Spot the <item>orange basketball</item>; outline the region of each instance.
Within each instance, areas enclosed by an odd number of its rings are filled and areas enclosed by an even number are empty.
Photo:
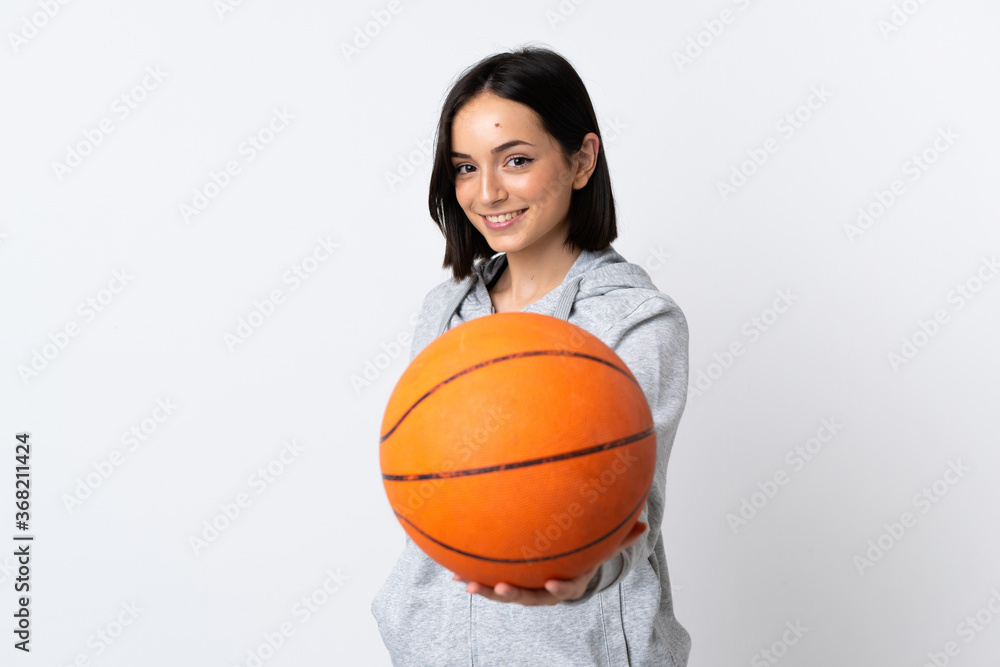
[[[499,580],[525,588],[542,588],[547,579],[574,579],[608,558],[633,527],[645,502],[655,472],[656,436],[649,406],[637,380],[615,352],[590,333],[561,319],[536,313],[508,312],[475,318],[443,333],[414,358],[391,393],[382,423],[380,449],[382,477],[389,502],[406,533],[430,558],[463,578],[493,587]]]

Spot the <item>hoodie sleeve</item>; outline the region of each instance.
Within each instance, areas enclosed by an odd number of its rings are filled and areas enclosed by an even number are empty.
[[[647,299],[621,320],[617,322],[601,337],[626,364],[638,381],[648,402],[656,431],[656,458],[655,471],[649,495],[638,519],[649,526],[637,542],[614,558],[602,563],[583,597],[559,603],[574,606],[584,604],[595,594],[616,586],[626,578],[633,568],[649,557],[661,536],[665,491],[667,464],[678,425],[686,403],[688,380],[688,327],[683,313],[670,297],[662,293]]]
[[[436,328],[439,324],[442,284],[431,289],[424,297],[418,312],[418,317],[412,332],[409,353],[409,363],[411,363],[420,352],[433,341],[437,333]]]

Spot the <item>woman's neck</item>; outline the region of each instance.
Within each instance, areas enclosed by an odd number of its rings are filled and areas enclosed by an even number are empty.
[[[567,248],[561,244],[556,248],[544,253],[533,247],[514,253],[506,253],[507,266],[490,292],[496,311],[509,310],[518,310],[538,300],[561,284],[582,251],[578,248]]]

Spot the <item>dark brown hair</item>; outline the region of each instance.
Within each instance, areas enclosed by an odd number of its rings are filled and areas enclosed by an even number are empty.
[[[430,181],[428,204],[431,216],[447,241],[442,268],[451,268],[456,282],[471,274],[476,258],[490,259],[495,253],[483,235],[471,223],[455,197],[455,173],[451,160],[451,130],[454,116],[463,105],[481,92],[490,92],[500,97],[524,104],[535,111],[544,130],[556,140],[566,161],[581,148],[584,136],[590,132],[601,135],[591,100],[582,80],[569,62],[559,54],[542,47],[524,46],[516,50],[492,55],[467,68],[450,90],[444,102],[436,133],[436,146]],[[584,188],[572,191],[569,212],[570,223],[566,246],[589,250],[604,250],[617,236],[616,216],[610,177],[602,138],[593,172]]]

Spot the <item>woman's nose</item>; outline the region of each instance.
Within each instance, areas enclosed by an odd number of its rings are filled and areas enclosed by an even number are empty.
[[[481,173],[481,203],[488,205],[506,198],[506,193],[503,187],[502,180],[499,175],[484,169]]]

